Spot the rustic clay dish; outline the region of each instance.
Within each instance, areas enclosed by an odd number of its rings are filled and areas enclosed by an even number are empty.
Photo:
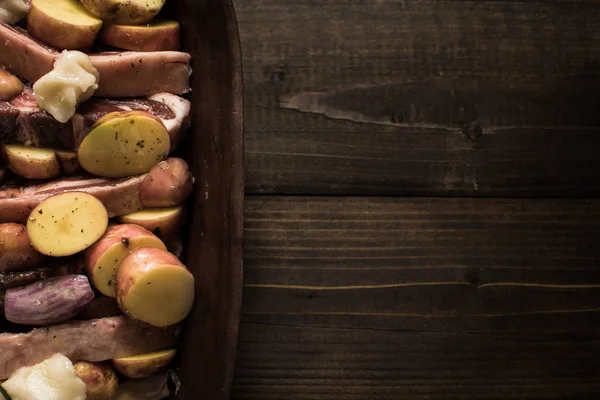
[[[187,139],[182,145],[182,155],[189,163],[196,180],[194,197],[190,202],[191,211],[186,232],[185,262],[196,278],[196,301],[193,311],[185,323],[175,368],[182,383],[178,393],[170,398],[190,400],[229,399],[235,364],[241,297],[242,275],[243,197],[243,136],[242,81],[239,40],[232,0],[169,0],[167,11],[182,24],[183,50],[192,54],[192,129]]]

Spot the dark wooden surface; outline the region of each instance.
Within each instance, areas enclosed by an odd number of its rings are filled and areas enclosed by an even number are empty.
[[[600,107],[600,1],[536,0],[490,1],[443,0],[239,0],[235,2],[240,28],[245,81],[246,185],[245,281],[240,343],[233,399],[600,399]]]

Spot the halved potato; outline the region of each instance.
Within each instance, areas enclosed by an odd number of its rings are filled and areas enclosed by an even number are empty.
[[[122,311],[131,318],[136,319],[157,327],[166,327],[182,321],[191,310],[194,300],[194,278],[192,274],[178,258],[165,250],[143,247],[132,251],[122,262],[116,274],[116,286],[117,300]]]
[[[24,86],[20,79],[15,76],[1,67],[0,68],[0,101],[4,102],[12,100],[24,90]]]
[[[107,211],[103,204],[93,196],[82,192],[67,192],[49,197],[33,209],[27,221],[27,233],[32,246],[39,252],[46,255],[57,257],[72,255],[86,249],[97,241],[106,230],[108,223],[108,216]]]
[[[167,237],[176,233],[182,225],[184,213],[183,206],[174,206],[176,207],[158,208],[151,208],[118,217],[121,223],[136,224],[154,233],[160,237]]]
[[[40,40],[61,50],[80,49],[90,47],[94,42],[102,26],[102,20],[96,17],[89,12],[76,0],[32,0],[30,10],[27,19],[27,28],[30,35]]]
[[[132,251],[140,247],[149,247],[166,250],[166,246],[159,238],[149,231],[140,226],[132,224],[122,224],[109,228],[99,240],[85,252],[85,266],[88,276],[97,290],[106,296],[115,297],[115,275],[123,259]]]
[[[55,152],[62,172],[68,175],[71,175],[75,173],[80,170],[80,167],[76,152],[59,150]]]
[[[16,145],[5,145],[4,150],[9,169],[17,175],[29,179],[48,179],[56,177],[60,174],[60,167],[54,150]]]
[[[176,354],[176,349],[167,349],[159,351],[135,356],[121,358],[112,360],[113,365],[117,371],[128,378],[139,379],[148,377],[164,368],[172,361]]]
[[[145,25],[105,25],[98,36],[99,40],[106,44],[117,48],[135,51],[178,51],[180,48],[180,30],[179,23],[175,21],[164,19],[156,19]]]
[[[91,174],[104,177],[123,177],[137,175],[145,173],[168,156],[170,145],[170,140],[167,130],[159,119],[148,113],[139,111],[109,113],[94,124],[78,148],[78,159],[81,167]]]
[[[160,11],[164,5],[166,0],[81,0],[81,3],[93,14],[105,21],[115,24],[144,24],[150,22]]]

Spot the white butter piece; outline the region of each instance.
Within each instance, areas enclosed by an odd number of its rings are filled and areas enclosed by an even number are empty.
[[[0,23],[14,24],[18,22],[24,18],[27,14],[29,10],[29,5],[22,0],[0,0]]]
[[[90,98],[98,87],[99,74],[86,54],[78,51],[68,51],[64,50],[55,60],[53,70],[39,79],[33,86],[33,90],[38,106],[50,114],[61,123],[66,123],[75,113],[77,105]]]
[[[3,387],[13,400],[86,400],[86,385],[80,378],[76,376],[74,367],[72,363],[68,358],[61,354],[55,354],[54,356],[40,363],[30,367],[24,367],[19,369],[6,381],[2,385]]]

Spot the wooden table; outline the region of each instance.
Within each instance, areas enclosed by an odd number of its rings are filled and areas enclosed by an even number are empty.
[[[240,343],[233,399],[323,399],[599,399],[600,389],[600,2],[593,0],[513,0],[237,0],[244,65],[246,137],[246,202],[245,283]]]

